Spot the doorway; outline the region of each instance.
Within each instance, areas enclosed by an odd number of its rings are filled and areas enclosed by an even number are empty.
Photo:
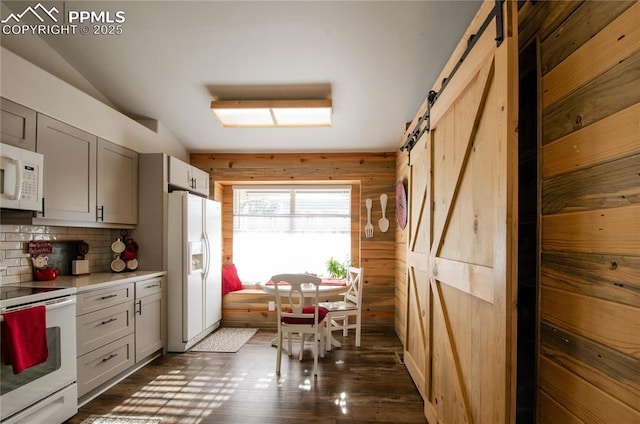
[[[520,424],[535,423],[536,398],[536,340],[538,273],[538,157],[538,100],[537,43],[533,41],[519,53],[519,116],[518,133],[519,137],[518,230],[518,316],[516,422]]]

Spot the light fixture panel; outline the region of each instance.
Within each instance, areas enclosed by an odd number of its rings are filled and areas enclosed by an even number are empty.
[[[274,108],[272,110],[277,126],[331,126],[331,108]]]
[[[269,127],[274,126],[273,120],[270,111],[267,109],[249,108],[247,109],[214,109],[213,111],[223,127]]]
[[[212,110],[223,127],[290,127],[313,126],[331,126],[332,104],[330,99],[317,99],[315,100],[222,100],[212,101],[211,106]]]

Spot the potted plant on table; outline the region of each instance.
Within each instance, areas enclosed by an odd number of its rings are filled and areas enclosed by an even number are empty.
[[[347,270],[350,265],[350,261],[347,259],[343,262],[339,262],[336,258],[331,257],[326,263],[328,275],[332,278],[346,278],[347,274]]]

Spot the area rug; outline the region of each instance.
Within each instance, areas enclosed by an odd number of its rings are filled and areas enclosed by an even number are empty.
[[[207,352],[213,352],[230,353],[237,352],[258,330],[254,328],[220,328],[197,344],[190,351]]]
[[[102,416],[92,415],[80,423],[82,424],[157,424],[161,422],[160,418],[137,417],[115,416]]]

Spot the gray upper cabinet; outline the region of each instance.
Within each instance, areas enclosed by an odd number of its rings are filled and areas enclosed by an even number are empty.
[[[209,195],[209,174],[206,172],[196,167],[191,166],[191,177],[193,180],[193,190],[198,193],[205,195],[207,198]]]
[[[38,134],[38,139],[36,151],[44,155],[44,211],[43,218],[48,219],[71,221],[96,221],[96,165],[97,137],[88,133],[39,113],[37,122]]]
[[[98,138],[97,165],[97,203],[98,209],[97,218],[98,222],[129,224],[137,224],[138,220],[138,153],[103,139]]]
[[[201,194],[207,197],[209,196],[209,174],[206,172],[201,170],[174,157],[169,156],[169,185],[178,188]]]
[[[44,214],[36,220],[36,224],[54,224],[64,221],[68,225],[80,226],[132,228],[138,222],[138,153],[51,118],[38,113],[37,122],[38,135],[36,151],[44,155]]]
[[[31,151],[36,151],[36,112],[33,110],[6,99],[2,97],[0,108],[1,112],[0,131],[0,138],[1,142]]]

